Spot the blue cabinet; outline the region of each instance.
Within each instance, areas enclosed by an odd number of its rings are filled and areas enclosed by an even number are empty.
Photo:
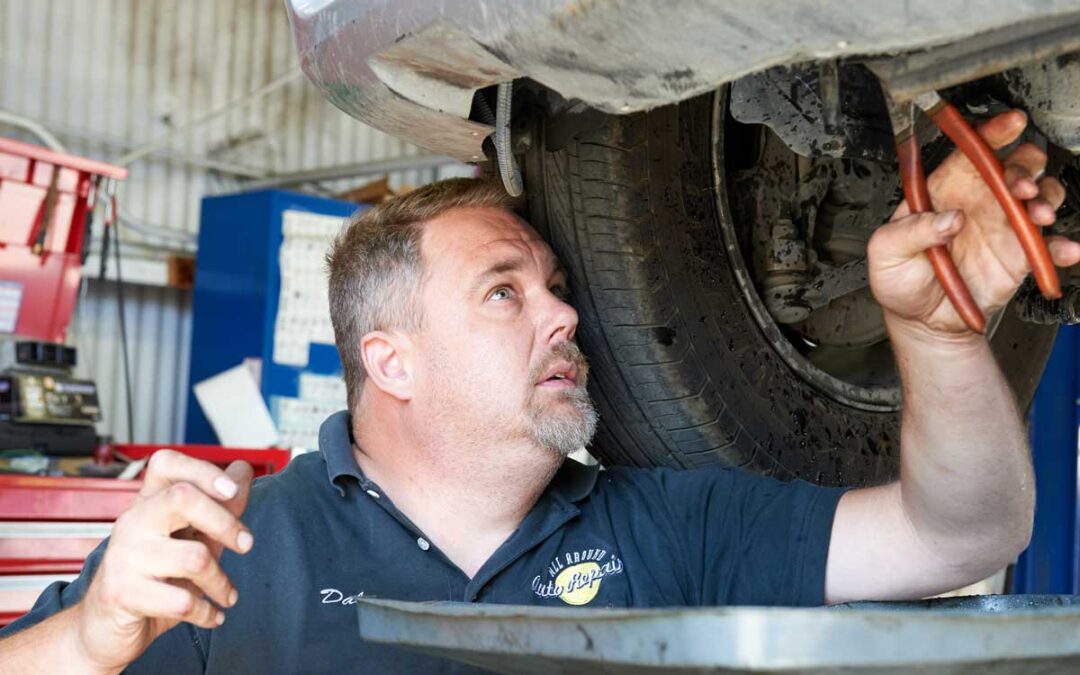
[[[193,300],[193,328],[185,440],[189,443],[217,443],[216,436],[194,397],[193,384],[241,364],[245,358],[259,358],[262,364],[260,389],[282,436],[280,445],[309,447],[325,412],[345,405],[340,363],[329,326],[323,259],[329,240],[358,208],[356,204],[278,190],[269,190],[203,198]]]

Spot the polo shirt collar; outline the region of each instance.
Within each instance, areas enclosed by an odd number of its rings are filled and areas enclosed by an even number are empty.
[[[568,503],[576,503],[582,501],[592,492],[597,480],[600,469],[599,465],[586,465],[567,457],[549,485],[547,492],[556,498]]]
[[[353,442],[351,430],[351,416],[348,411],[343,410],[332,414],[322,423],[319,433],[319,447],[325,461],[329,482],[343,497],[346,492],[339,479],[345,476],[355,478],[361,485],[366,482],[353,453]],[[564,503],[577,503],[590,494],[596,482],[599,466],[587,466],[573,460],[567,459],[557,473],[546,492]]]
[[[338,490],[341,496],[345,496],[345,490],[338,480],[344,476],[352,477],[363,484],[364,479],[353,453],[353,443],[351,429],[351,416],[348,411],[342,410],[331,415],[320,425],[319,436],[319,447],[327,468],[328,478],[332,486]]]

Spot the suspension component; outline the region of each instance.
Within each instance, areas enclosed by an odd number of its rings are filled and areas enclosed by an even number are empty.
[[[808,253],[805,241],[801,238],[796,225],[791,219],[781,218],[775,222],[768,245],[764,266],[763,296],[768,311],[778,322],[787,324],[800,322],[808,317],[812,308],[792,296],[807,279],[809,270]]]

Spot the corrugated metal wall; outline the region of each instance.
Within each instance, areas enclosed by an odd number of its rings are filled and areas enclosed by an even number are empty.
[[[123,288],[128,341],[128,354],[132,370],[133,434],[137,442],[181,442],[183,434],[190,349],[191,321],[191,293],[177,289],[127,284]],[[70,341],[78,347],[79,371],[97,381],[104,419],[98,426],[99,433],[112,434],[121,441],[127,438],[127,415],[116,290],[116,283],[91,280],[86,282],[73,320]]]
[[[203,195],[237,190],[244,178],[369,160],[422,154],[418,149],[360,124],[326,103],[301,75],[282,1],[278,0],[0,0],[0,109],[36,120],[55,133],[71,152],[108,161],[177,130],[276,79],[296,73],[284,86],[175,138],[170,144],[131,165],[131,176],[120,193],[126,257],[160,258],[172,251],[191,250],[198,227],[199,202]],[[182,439],[191,329],[191,294],[162,287],[127,286],[127,313],[135,408],[135,442],[177,442]],[[98,381],[105,417],[98,430],[127,441],[115,285],[90,280],[77,310],[71,338],[80,350],[80,372]],[[391,175],[391,185],[419,185],[440,175],[461,174],[461,166]]]

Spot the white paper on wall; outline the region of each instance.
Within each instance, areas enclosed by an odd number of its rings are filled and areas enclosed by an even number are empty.
[[[9,281],[0,281],[0,333],[15,333],[23,294],[23,285],[17,282]]]
[[[231,447],[261,448],[274,446],[279,440],[278,431],[248,367],[242,364],[195,384],[193,388],[196,399],[215,432],[221,445]]]
[[[346,391],[342,377],[302,373],[299,379],[299,398],[281,397],[273,397],[274,416],[281,436],[280,445],[284,447],[298,447],[312,449],[318,449],[318,432],[322,423],[329,415],[346,408]]]
[[[279,251],[280,289],[275,326],[273,360],[283,365],[307,367],[310,343],[334,344],[328,301],[328,288],[325,267],[325,256],[332,241],[343,225],[343,218],[286,209],[282,218],[283,241]]]

